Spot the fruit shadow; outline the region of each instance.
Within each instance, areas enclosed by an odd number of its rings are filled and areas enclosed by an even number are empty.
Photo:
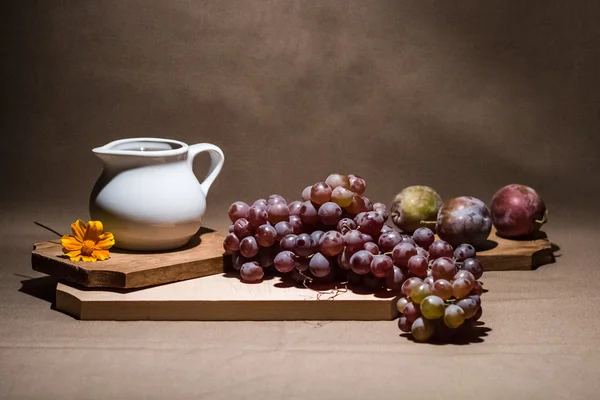
[[[20,292],[42,300],[50,304],[51,309],[55,310],[56,298],[56,287],[58,283],[58,279],[52,276],[47,276],[32,278],[26,276],[15,274],[16,276],[29,278],[30,279],[20,280],[21,286],[18,290]]]
[[[438,346],[453,345],[457,345],[461,346],[479,343],[483,343],[485,338],[492,330],[491,328],[484,326],[484,321],[478,321],[472,326],[464,326],[455,330],[453,329],[448,329],[449,335],[438,336],[434,335],[431,339],[426,342],[419,342],[414,339],[410,333],[401,333],[399,336],[403,337],[413,342],[424,345],[433,345]]]
[[[550,241],[548,235],[543,231],[538,231],[532,235],[528,235],[517,237],[508,238],[498,234],[497,236],[506,240],[510,240],[520,242],[539,240],[548,240],[550,247],[535,252],[532,256],[532,270],[535,270],[544,265],[555,263],[557,258],[561,257],[563,254],[556,254],[562,249],[559,245]]]

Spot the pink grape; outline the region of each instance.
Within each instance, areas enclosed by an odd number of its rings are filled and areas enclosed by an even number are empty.
[[[455,275],[453,279],[455,280],[460,279],[466,279],[473,283],[477,280],[475,279],[474,275],[470,272],[465,270],[459,270]]]
[[[430,246],[428,250],[431,259],[435,259],[443,257],[452,258],[454,254],[454,250],[450,244],[443,240],[435,240]]]
[[[403,294],[404,294],[409,297],[411,297],[412,289],[418,286],[424,282],[419,278],[415,277],[411,277],[411,278],[406,279],[403,284],[401,289]]]
[[[243,218],[239,218],[234,224],[234,234],[240,239],[242,239],[253,234],[249,223],[247,219]]]
[[[354,175],[348,175],[350,186],[350,190],[357,194],[362,195],[366,190],[366,181],[362,178],[358,176]]]
[[[402,242],[395,246],[392,253],[392,257],[395,265],[402,267],[407,267],[408,261],[412,256],[417,255],[417,251],[415,246],[409,243],[402,243]]]
[[[414,322],[417,318],[419,318],[421,314],[420,311],[420,305],[413,302],[409,302],[404,308],[403,316],[410,322]]]
[[[282,273],[286,273],[290,272],[294,269],[295,265],[295,254],[291,251],[282,251],[278,253],[274,260],[274,265],[277,270]]]
[[[310,201],[306,201],[301,205],[299,216],[303,223],[309,225],[316,225],[319,221],[318,211]]]
[[[438,279],[433,283],[432,288],[432,294],[433,294],[441,298],[445,301],[452,297],[453,293],[453,288],[451,282],[445,279]]]
[[[427,275],[428,265],[428,261],[425,257],[418,255],[413,255],[408,261],[407,266],[410,272],[414,275],[418,277],[425,278]]]
[[[473,287],[473,281],[467,280],[469,279],[460,278],[455,280],[452,284],[453,290],[453,294],[455,298],[460,299],[467,297],[469,293]]]
[[[373,259],[373,254],[365,250],[361,250],[352,255],[350,262],[352,271],[358,274],[362,275],[367,274],[370,270],[371,263]]]
[[[293,228],[289,222],[285,221],[279,221],[274,227],[277,233],[277,239],[280,240],[284,237],[289,234],[293,234],[294,233]]]
[[[249,206],[245,202],[239,201],[235,201],[230,207],[228,211],[228,214],[231,221],[233,223],[237,220],[241,218],[246,218],[248,214]]]
[[[401,331],[405,333],[410,333],[411,331],[411,329],[412,323],[408,321],[408,319],[404,316],[400,316],[398,320],[398,326]]]
[[[235,251],[239,250],[240,241],[238,237],[233,233],[229,233],[225,238],[223,244],[223,245],[225,252],[229,254],[234,252]]]
[[[356,252],[360,250],[364,249],[364,244],[366,243],[366,239],[359,230],[352,230],[343,235],[345,245],[347,249],[351,252]]]
[[[300,210],[302,203],[301,201],[297,201],[297,200],[288,204],[289,214],[292,215],[299,215]]]
[[[333,189],[331,196],[332,201],[339,205],[341,207],[345,207],[349,206],[352,202],[353,196],[353,192],[341,186],[340,186]]]
[[[394,265],[392,260],[389,256],[385,255],[375,255],[372,260],[370,266],[371,271],[374,276],[382,278],[386,277],[392,273]]]
[[[337,226],[338,222],[342,219],[342,210],[339,205],[333,202],[327,202],[322,204],[318,211],[318,215],[320,220],[324,225],[329,226]]]
[[[357,215],[359,213],[368,211],[367,207],[366,207],[364,198],[360,195],[354,194],[352,200],[352,201],[345,209],[351,214]]]
[[[310,258],[309,263],[309,269],[312,274],[316,277],[322,278],[328,275],[331,271],[331,266],[329,260],[322,254],[317,252]]]
[[[229,233],[233,233],[234,231],[234,226],[233,224],[229,226],[228,231]]]
[[[470,295],[482,295],[484,291],[483,288],[483,287],[480,282],[475,282],[473,288],[470,293]]]
[[[412,236],[412,238],[417,245],[427,250],[435,240],[434,232],[430,228],[422,227],[415,230]]]
[[[317,204],[323,204],[331,200],[332,188],[327,184],[323,182],[319,182],[312,186],[311,191],[310,200]]]
[[[311,186],[307,186],[303,191],[301,197],[303,201],[309,201],[311,197],[311,193],[312,185]]]
[[[297,235],[298,234],[302,233],[304,228],[304,225],[300,217],[295,215],[293,215],[289,217],[289,221],[288,221],[293,230],[293,233]]]
[[[276,229],[272,226],[268,224],[263,224],[257,228],[254,236],[258,244],[263,247],[268,247],[272,246],[275,242],[277,238],[277,233]]]
[[[297,255],[305,257],[309,256],[313,253],[312,242],[310,235],[306,233],[302,233],[296,237],[296,241],[294,251]]]
[[[255,206],[251,206],[248,212],[248,221],[250,224],[250,228],[253,230],[264,224],[268,222],[268,213],[266,209],[261,207]]]
[[[286,250],[293,251],[293,250],[295,246],[296,239],[296,235],[294,234],[289,234],[285,236],[280,240],[280,246],[281,250]]]
[[[249,236],[242,239],[239,246],[241,255],[247,258],[251,258],[257,255],[259,248],[258,244],[256,240],[253,236]]]
[[[423,279],[423,282],[429,285],[429,286],[433,286],[434,282],[435,282],[432,276],[428,276]]]
[[[257,199],[252,205],[252,206],[256,206],[261,208],[268,209],[269,204],[268,203],[266,199]]]
[[[264,272],[262,268],[258,263],[254,262],[248,262],[243,264],[240,270],[240,273],[243,280],[247,282],[257,282],[261,280],[264,276]]]
[[[344,249],[344,240],[342,235],[338,232],[333,230],[325,233],[320,239],[319,246],[320,252],[327,256],[335,256],[341,253]]]
[[[287,204],[281,203],[275,203],[270,205],[268,209],[268,220],[273,226],[279,222],[283,221],[287,221],[290,215],[289,210]]]
[[[388,252],[392,251],[395,246],[400,243],[402,239],[401,235],[397,232],[392,230],[393,231],[386,232],[380,235],[378,242],[379,247],[382,252]]]
[[[344,234],[352,230],[356,229],[356,224],[352,219],[348,218],[342,218],[338,223],[337,225],[337,229],[340,233]]]
[[[380,253],[379,247],[374,243],[372,242],[366,242],[364,246],[364,250],[366,250],[370,252],[374,255],[379,255]]]
[[[445,279],[451,281],[456,273],[456,269],[455,265],[451,259],[446,257],[442,257],[437,259],[433,261],[431,268],[432,277],[437,281],[439,279]]]
[[[270,195],[267,200],[268,205],[271,206],[275,204],[282,204],[287,205],[287,203],[285,199],[282,196],[275,194],[271,195]]]

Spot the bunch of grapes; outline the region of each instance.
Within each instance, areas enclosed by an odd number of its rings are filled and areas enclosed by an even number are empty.
[[[398,326],[402,332],[410,333],[415,340],[424,342],[436,335],[444,340],[456,333],[457,328],[471,326],[482,316],[481,301],[481,296],[483,292],[483,285],[478,280],[483,275],[483,267],[477,258],[474,247],[469,244],[461,244],[455,249],[443,240],[435,240],[430,244],[428,254],[428,267],[427,272],[421,271],[421,262],[417,259],[418,255],[408,259],[407,266],[413,276],[405,280],[402,285],[401,290],[406,297],[400,298],[397,302],[397,308],[401,315],[398,321]],[[429,237],[434,235],[428,228],[419,228],[413,235],[414,240],[425,231]]]
[[[302,201],[287,202],[282,196],[274,195],[255,201],[251,206],[238,200],[229,207],[229,217],[233,223],[224,242],[224,250],[232,256],[232,264],[245,282],[260,282],[266,273],[280,273],[306,285],[306,281],[342,281],[353,287],[359,287],[372,291],[387,290],[407,296],[398,300],[398,308],[402,315],[399,321],[400,329],[413,335],[416,340],[428,340],[435,330],[434,321],[443,318],[447,327],[456,328],[466,320],[476,320],[481,314],[479,295],[484,291],[479,280],[484,270],[476,258],[474,246],[466,244],[454,248],[445,241],[436,239],[433,231],[428,228],[419,228],[411,235],[401,233],[386,225],[389,213],[383,203],[373,203],[365,196],[366,182],[360,176],[332,174],[324,181],[305,188],[301,194]]]

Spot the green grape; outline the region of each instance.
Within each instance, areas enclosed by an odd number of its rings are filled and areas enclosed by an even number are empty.
[[[418,317],[413,323],[411,327],[411,333],[413,337],[416,341],[425,342],[433,335],[435,331],[434,323],[426,318]]]
[[[406,305],[410,302],[406,297],[401,297],[397,302],[396,307],[397,305],[397,310],[401,313],[403,313]]]
[[[411,298],[415,303],[420,304],[427,296],[431,295],[431,289],[429,285],[425,283],[423,283],[419,285],[412,289],[411,294]]]
[[[465,314],[462,308],[456,305],[452,304],[446,307],[444,314],[444,324],[450,328],[456,328],[460,326],[464,323],[465,318]]]
[[[423,299],[420,306],[421,312],[424,318],[431,319],[435,319],[439,318],[443,316],[445,311],[445,305],[444,301],[439,297],[434,295],[430,295]]]

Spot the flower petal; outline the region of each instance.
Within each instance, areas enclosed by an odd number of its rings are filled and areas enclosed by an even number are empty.
[[[83,242],[84,238],[87,228],[84,222],[83,221],[78,219],[76,222],[71,225],[71,229],[73,233],[74,236],[82,242]]]
[[[86,256],[82,255],[81,257],[83,262],[95,262],[97,261],[95,257],[91,256]]]
[[[64,235],[61,239],[61,243],[63,247],[63,251],[69,251],[80,250],[82,246],[82,245],[81,241],[77,238],[70,235]]]
[[[69,257],[70,261],[72,261],[76,262],[81,260],[83,256],[79,253],[78,255],[74,255]]]
[[[110,232],[106,232],[104,233],[98,237],[98,241],[96,243],[95,248],[99,249],[106,250],[112,247],[115,243],[114,235]]]
[[[79,250],[75,250],[73,251],[65,252],[65,254],[64,255],[68,257],[73,261],[73,258],[75,258],[81,255],[81,251]]]
[[[91,240],[95,242],[96,242],[103,231],[103,226],[102,222],[98,221],[89,221],[87,230],[85,234],[84,240]]]
[[[108,250],[94,250],[92,254],[92,257],[94,257],[102,261],[107,259],[110,258],[110,254]]]

